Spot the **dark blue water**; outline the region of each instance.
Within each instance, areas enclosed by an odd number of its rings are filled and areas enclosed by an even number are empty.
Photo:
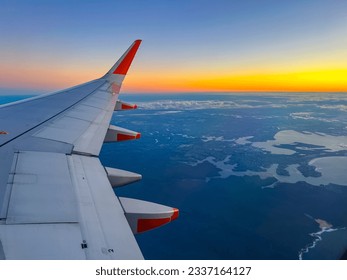
[[[341,238],[347,226],[347,175],[338,181],[333,180],[321,186],[309,184],[306,178],[322,176],[309,163],[312,159],[328,157],[347,157],[347,149],[344,145],[345,138],[340,138],[343,145],[336,151],[330,151],[322,135],[322,148],[296,138],[295,143],[281,144],[277,146],[294,152],[290,155],[273,153],[256,147],[253,143],[273,140],[276,134],[282,131],[294,131],[300,133],[319,133],[333,137],[345,137],[347,133],[347,94],[280,94],[216,95],[199,94],[189,95],[122,95],[123,100],[139,104],[139,110],[115,113],[111,123],[142,133],[142,137],[138,140],[104,145],[100,155],[101,160],[105,165],[143,174],[143,181],[116,190],[117,195],[142,199],[180,208],[180,216],[178,220],[161,228],[136,236],[146,259],[298,259],[300,251],[310,246],[316,240],[312,234],[321,230],[315,219],[325,220],[335,231],[321,234],[321,240],[302,257],[312,259],[338,259],[347,247],[347,238]],[[276,175],[291,176],[286,168],[296,164],[304,178],[292,183]],[[278,166],[274,174],[264,175],[274,163]],[[4,97],[0,97],[0,102],[9,101]]]
[[[11,96],[3,95],[5,96],[0,95],[0,105],[3,104],[4,104],[17,101],[20,100],[32,97],[34,95],[17,95]]]

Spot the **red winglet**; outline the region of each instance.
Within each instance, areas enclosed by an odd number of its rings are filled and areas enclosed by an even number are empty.
[[[126,74],[131,64],[138,49],[141,43],[141,40],[136,40],[131,48],[118,66],[114,71],[113,74],[127,75]]]

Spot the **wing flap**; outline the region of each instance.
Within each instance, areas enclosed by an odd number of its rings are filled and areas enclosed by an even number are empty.
[[[4,223],[0,225],[0,238],[6,259],[35,259],[39,258],[48,259],[144,259],[141,252],[129,226],[122,207],[111,186],[104,168],[97,157],[77,155],[68,155],[56,153],[22,151],[18,153],[14,172],[8,177],[12,184],[7,215]],[[63,252],[67,253],[62,257]]]
[[[62,223],[58,224],[33,224],[11,225],[0,225],[0,243],[2,243],[3,251],[3,259],[26,260],[70,260],[74,259],[78,260],[82,259],[86,259],[85,251],[81,247],[82,238],[79,225],[72,223]]]
[[[69,164],[73,180],[77,193],[80,212],[80,220],[84,239],[88,245],[86,252],[88,259],[142,259],[143,257],[141,252],[125,217],[123,209],[118,199],[115,195],[110,184],[105,170],[98,158],[78,155],[73,155],[69,157]]]
[[[6,224],[51,223],[74,222],[78,221],[75,195],[72,186],[66,155],[57,153],[35,152],[19,152],[16,165],[12,179],[11,195],[9,200]]]

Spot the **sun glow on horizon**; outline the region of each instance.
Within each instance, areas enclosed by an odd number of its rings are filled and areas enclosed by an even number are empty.
[[[123,91],[136,92],[211,92],[260,91],[282,91],[305,92],[317,91],[320,92],[347,92],[347,69],[312,69],[310,70],[304,70],[283,72],[277,71],[260,71],[241,73],[206,75],[201,75],[197,73],[183,73],[185,74],[173,73],[168,74],[162,73],[158,73],[144,74],[140,72],[127,77],[124,83]]]
[[[171,92],[247,92],[252,91],[256,92],[271,91],[306,92],[347,92],[347,69],[314,69],[304,71],[272,72],[268,71],[258,72],[206,75],[201,75],[194,73],[172,73],[170,74],[158,72],[146,73],[139,71],[132,71],[126,78],[123,84],[122,91],[127,92],[149,93],[162,92],[160,93]],[[15,88],[49,90],[57,90],[83,83],[101,76],[97,71],[89,72],[61,71],[30,71],[23,76],[19,76],[12,72],[0,73],[6,83],[1,83],[8,88]]]

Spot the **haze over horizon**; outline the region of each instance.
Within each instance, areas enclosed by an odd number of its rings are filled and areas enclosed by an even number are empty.
[[[252,92],[256,91],[347,92],[347,2],[334,0],[280,1],[267,0],[263,1],[208,1],[204,0],[176,1],[80,1],[35,1],[3,1],[0,11],[0,33],[2,40],[0,47],[0,88],[51,91],[62,89],[100,77],[106,72],[135,39],[142,39],[143,43],[125,80],[122,92]]]

